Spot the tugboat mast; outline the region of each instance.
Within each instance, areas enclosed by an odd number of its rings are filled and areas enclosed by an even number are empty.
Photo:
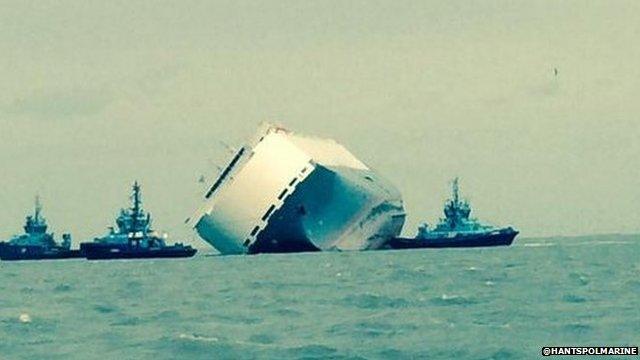
[[[35,210],[33,216],[30,215],[26,217],[26,221],[24,227],[25,233],[30,234],[45,234],[47,229],[46,221],[41,215],[42,208],[39,196],[36,196],[35,201]]]
[[[140,190],[141,188],[137,181],[135,181],[133,187],[133,206],[131,210],[132,210],[132,228],[135,232],[137,229],[137,221],[140,213],[141,205],[141,199]]]
[[[459,203],[459,178],[457,177],[453,180],[452,184],[453,200],[453,201],[456,206],[456,208]]]
[[[38,223],[40,219],[40,215],[42,208],[39,195],[36,195],[35,200],[35,208],[34,219],[36,223]]]
[[[459,179],[457,176],[452,182],[452,196],[445,204],[444,215],[445,213],[445,220],[451,230],[453,230],[468,221],[471,210],[467,201],[461,199],[459,193]]]

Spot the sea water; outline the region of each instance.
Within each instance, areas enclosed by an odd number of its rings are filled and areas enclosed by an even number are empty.
[[[640,345],[640,236],[610,236],[589,238],[517,240],[513,247],[493,248],[233,256],[206,256],[201,254],[191,259],[88,262],[77,260],[0,263],[0,359],[299,359],[506,359],[539,358],[542,346],[583,345]]]

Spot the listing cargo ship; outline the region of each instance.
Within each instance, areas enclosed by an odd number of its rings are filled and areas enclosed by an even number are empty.
[[[188,221],[202,238],[223,254],[250,254],[270,252],[288,252],[334,250],[366,250],[379,248],[400,233],[405,220],[405,212],[401,196],[396,188],[359,160],[344,147],[335,141],[300,135],[271,124],[264,124],[258,131],[255,138],[237,150],[226,168],[224,168],[205,194],[203,204]]]
[[[80,244],[80,250],[85,257],[90,260],[161,258],[173,258],[192,257],[198,251],[190,246],[179,243],[172,245],[166,245],[164,237],[159,236],[151,227],[151,214],[144,211],[142,207],[141,188],[136,181],[133,186],[132,207],[128,209],[121,209],[120,213],[116,220],[117,230],[112,227],[106,236],[94,239],[94,241]]]
[[[26,222],[24,226],[24,234],[16,236],[6,242],[0,242],[0,260],[36,260],[76,258],[81,257],[80,250],[71,250],[71,236],[68,234],[63,234],[61,242],[56,242],[53,234],[47,232],[48,226],[46,220],[42,215],[42,207],[38,197],[36,197],[34,214],[26,217]]]
[[[445,217],[431,230],[427,224],[420,225],[416,238],[407,238],[397,237],[390,240],[384,247],[388,249],[440,248],[455,247],[473,247],[510,246],[519,232],[511,227],[500,228],[481,223],[476,219],[470,218],[471,208],[468,201],[459,199],[459,182],[457,177],[452,183],[452,197],[445,203],[444,210]]]

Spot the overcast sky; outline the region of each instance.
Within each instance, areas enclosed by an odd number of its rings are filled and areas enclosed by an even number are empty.
[[[420,221],[434,222],[440,215],[451,178],[460,175],[463,193],[471,200],[475,215],[492,223],[514,225],[526,236],[562,235],[640,231],[640,3],[633,1],[248,1],[223,2],[157,1],[3,1],[0,17],[0,238],[18,233],[36,193],[41,195],[53,232],[72,231],[76,243],[104,233],[120,207],[128,205],[129,186],[136,178],[142,182],[145,205],[154,215],[156,228],[168,231],[176,239],[198,239],[182,222],[195,210],[205,189],[196,181],[202,173],[210,179],[231,156],[221,141],[236,146],[244,141],[262,120],[276,121],[298,132],[336,138],[366,163],[396,183],[403,194],[409,216],[404,233],[413,234]]]

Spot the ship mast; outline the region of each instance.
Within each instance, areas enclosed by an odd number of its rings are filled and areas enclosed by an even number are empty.
[[[138,215],[140,211],[141,205],[141,199],[140,190],[141,188],[137,181],[135,181],[133,187],[133,205],[132,210],[135,215]]]
[[[26,217],[26,221],[24,229],[27,234],[43,234],[46,232],[47,228],[46,220],[41,216],[42,208],[39,196],[35,196],[35,208],[33,216],[30,215]]]
[[[36,223],[38,223],[40,218],[40,215],[42,208],[39,195],[36,195],[35,200],[35,208],[34,219]]]
[[[446,203],[444,213],[445,211],[445,217],[449,226],[452,230],[456,228],[459,224],[461,215],[461,205],[459,195],[459,178],[457,177],[452,180],[452,196],[450,200]]]
[[[134,233],[138,231],[137,226],[138,218],[140,213],[141,205],[141,199],[140,190],[141,188],[137,181],[135,181],[133,187],[133,194],[132,198],[133,202],[132,213],[132,225],[131,227]]]
[[[453,201],[456,206],[457,207],[459,203],[459,178],[457,177],[453,179],[452,187],[453,197]]]

